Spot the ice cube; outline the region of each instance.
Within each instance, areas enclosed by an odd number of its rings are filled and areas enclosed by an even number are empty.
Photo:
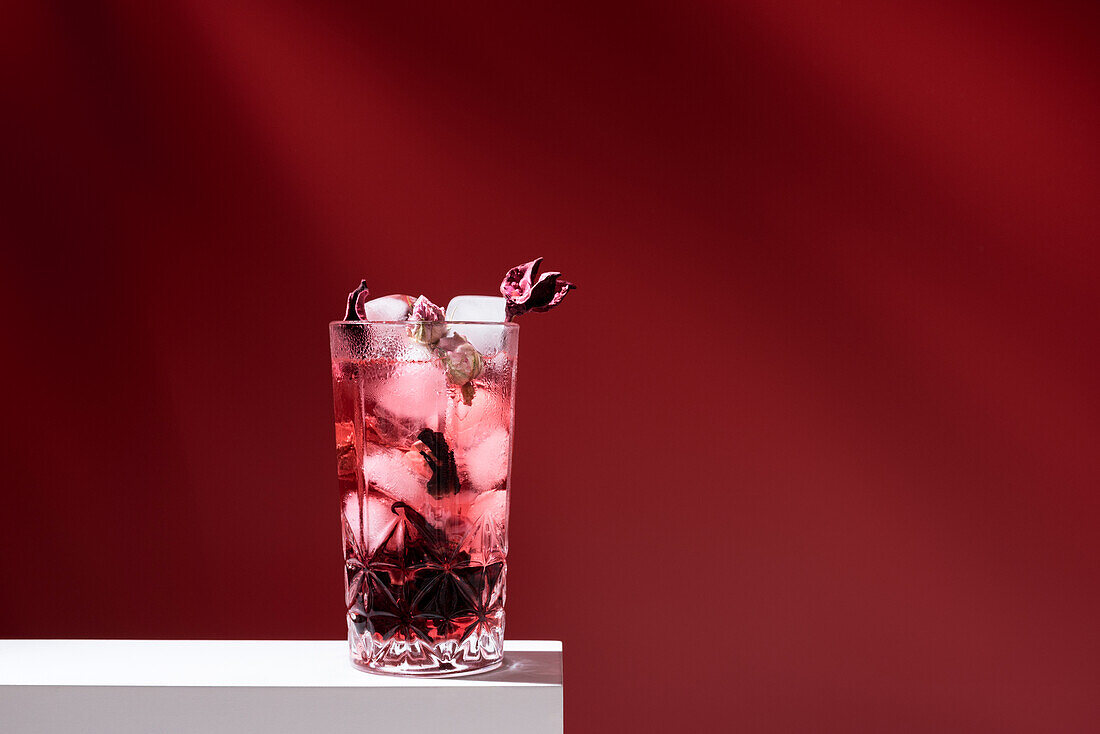
[[[394,294],[370,300],[363,304],[364,317],[366,321],[402,321],[406,320],[411,310],[412,305],[415,300],[412,296],[401,294]]]
[[[494,429],[467,449],[463,458],[467,475],[473,489],[482,492],[503,488],[507,478],[510,453],[510,443],[508,431],[498,427]]]
[[[506,528],[508,508],[508,493],[504,490],[495,490],[475,495],[464,502],[460,515],[453,518],[461,523],[462,535],[453,538],[459,543],[460,550],[470,553],[471,564],[482,564],[492,562],[492,556],[506,551]]]
[[[483,324],[458,324],[453,329],[453,333],[459,333],[467,339],[484,358],[491,358],[491,356],[501,352],[504,347],[504,341],[506,333],[502,324],[487,323]]]
[[[497,429],[508,430],[509,411],[507,406],[496,392],[490,389],[476,389],[470,405],[466,405],[462,400],[453,400],[448,407],[446,436],[453,450],[463,455],[483,438]]]
[[[365,455],[363,459],[364,480],[370,487],[385,494],[394,500],[403,501],[415,509],[422,509],[430,499],[426,486],[426,479],[415,471],[404,450],[389,448],[380,448]]]
[[[366,536],[366,551],[371,553],[384,543],[398,519],[391,509],[393,501],[377,494],[367,493],[366,512],[362,519],[364,536]],[[360,525],[359,510],[359,497],[357,493],[351,493],[345,497],[344,508],[345,518],[353,534],[358,538]]]
[[[505,321],[505,301],[502,297],[488,296],[468,296],[455,296],[448,304],[446,315],[448,321],[493,322],[486,324],[459,324],[452,329],[452,333],[461,334],[485,357],[500,351],[503,344],[504,330],[496,324]]]
[[[444,369],[439,364],[432,362],[407,362],[396,365],[387,379],[376,381],[370,385],[375,400],[380,407],[390,415],[419,424],[420,428],[437,426],[439,414],[444,410],[448,396]]]
[[[446,320],[451,321],[504,322],[506,317],[504,298],[497,296],[462,295],[452,298],[447,305],[446,314]]]
[[[416,440],[416,436],[423,428],[423,422],[419,419],[412,419],[394,415],[376,403],[364,417],[364,434],[366,442],[377,445],[407,448]]]
[[[507,492],[502,489],[481,493],[471,504],[468,510],[468,514],[472,521],[488,520],[503,528],[507,517]]]

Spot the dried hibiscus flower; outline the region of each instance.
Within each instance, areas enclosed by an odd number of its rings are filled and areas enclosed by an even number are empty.
[[[369,296],[369,290],[365,280],[362,280],[359,286],[350,293],[348,297],[346,314],[344,320],[347,321],[360,321],[365,319],[363,300]]]
[[[506,321],[512,321],[515,317],[531,311],[544,312],[558,305],[569,291],[576,288],[575,284],[562,278],[560,272],[547,272],[538,277],[538,271],[543,258],[540,257],[532,261],[509,270],[501,284],[500,291],[506,301]]]
[[[458,493],[461,488],[454,452],[450,449],[443,434],[425,427],[417,436],[418,442],[414,444],[432,472],[427,482],[427,491],[434,498],[438,499],[445,496]]]

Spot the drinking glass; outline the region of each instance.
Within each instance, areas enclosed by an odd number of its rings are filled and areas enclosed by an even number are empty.
[[[348,639],[353,664],[373,672],[408,675],[445,675],[480,671],[500,665],[503,655],[509,493],[519,326],[511,323],[451,322],[338,322],[330,324],[338,477],[341,495]],[[466,342],[477,354],[466,350],[461,364],[439,345]],[[425,345],[421,327],[435,329],[449,338]]]

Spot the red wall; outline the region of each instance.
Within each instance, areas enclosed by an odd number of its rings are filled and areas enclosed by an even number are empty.
[[[343,634],[339,538],[326,329],[361,276],[376,293],[492,293],[506,267],[539,255],[581,286],[556,313],[524,318],[516,445],[508,635],[565,640],[570,732],[630,730],[1076,732],[1100,729],[1099,377],[1100,91],[1095,3],[855,2],[581,4],[550,9],[354,3],[39,3],[4,11],[0,130],[5,330],[0,636],[337,638]]]

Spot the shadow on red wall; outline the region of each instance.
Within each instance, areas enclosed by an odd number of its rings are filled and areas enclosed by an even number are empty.
[[[1084,731],[1098,726],[1100,389],[1097,379],[1100,165],[1095,7],[937,2],[918,8],[859,2],[826,11],[814,2],[609,7],[356,9],[352,4],[188,3],[16,8],[4,24],[3,209],[6,335],[0,636],[338,638],[343,632],[326,327],[361,276],[380,293],[493,293],[505,268],[538,255],[582,286],[558,311],[524,321],[513,503],[509,636],[566,641],[569,730]]]

